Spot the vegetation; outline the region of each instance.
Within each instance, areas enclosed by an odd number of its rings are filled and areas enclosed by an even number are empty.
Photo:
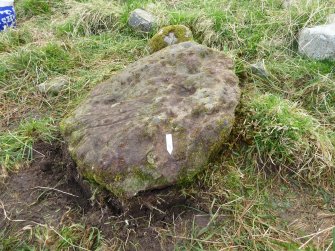
[[[333,242],[332,232],[334,223],[335,107],[335,70],[333,62],[312,60],[297,54],[297,36],[300,28],[324,23],[328,14],[335,12],[334,0],[301,1],[299,7],[283,8],[281,0],[260,1],[256,0],[155,0],[110,1],[106,0],[68,0],[60,1],[18,0],[16,4],[18,27],[0,34],[0,164],[3,174],[8,170],[15,171],[34,158],[33,143],[39,140],[48,141],[60,141],[58,124],[87,94],[98,83],[108,78],[130,63],[148,54],[147,40],[154,34],[144,35],[131,30],[127,25],[128,14],[135,8],[142,7],[159,17],[159,24],[156,31],[164,25],[181,24],[191,28],[195,41],[225,52],[235,59],[236,73],[239,77],[243,95],[237,114],[236,125],[226,150],[222,154],[221,162],[213,163],[206,173],[201,174],[196,184],[181,188],[190,196],[202,196],[209,211],[209,220],[205,227],[199,227],[194,221],[191,229],[187,228],[177,231],[173,225],[164,230],[158,230],[160,238],[171,238],[175,240],[175,250],[298,250],[330,250]],[[4,229],[0,229],[0,250],[104,250],[104,246],[127,249],[127,240],[119,240],[112,242],[99,230],[80,223],[73,222],[55,227],[44,225],[32,226],[28,231],[6,234]],[[38,84],[65,74],[70,80],[70,85],[55,96],[40,93],[37,88]],[[318,208],[315,220],[304,223],[298,214],[293,221],[285,212],[293,208],[305,212]],[[261,78],[251,73],[250,64],[263,60],[269,73],[269,78]],[[318,225],[320,229],[311,232],[310,227],[320,223],[319,214],[328,214],[330,226]]]
[[[46,141],[57,140],[54,136],[57,129],[53,122],[51,118],[46,118],[38,120],[32,119],[26,121],[22,121],[18,128],[14,132],[10,132],[6,133],[0,135],[0,159],[1,165],[9,169],[14,166],[24,161],[32,159],[34,150],[33,145],[37,140],[41,140]]]

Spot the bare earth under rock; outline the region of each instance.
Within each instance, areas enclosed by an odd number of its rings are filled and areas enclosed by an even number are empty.
[[[18,235],[23,239],[25,234],[29,234],[30,227],[41,225],[56,228],[78,223],[88,227],[96,227],[101,230],[104,237],[116,246],[120,245],[129,250],[135,249],[132,243],[143,250],[173,250],[175,245],[179,241],[172,238],[161,238],[158,229],[165,231],[171,227],[182,230],[195,219],[201,227],[205,227],[209,220],[208,212],[203,211],[206,217],[199,216],[201,209],[197,205],[197,201],[189,199],[177,194],[176,190],[170,189],[149,193],[141,197],[140,201],[143,205],[137,204],[131,214],[123,214],[116,209],[107,193],[93,201],[88,196],[87,192],[78,179],[73,164],[64,146],[57,143],[51,145],[41,142],[33,148],[42,154],[38,155],[32,165],[16,173],[10,175],[5,183],[0,183],[0,229],[5,232],[5,236]],[[169,201],[168,205],[163,203],[155,208],[149,208],[158,199]],[[41,245],[32,240],[31,246],[37,247]],[[51,242],[44,247],[54,250]]]

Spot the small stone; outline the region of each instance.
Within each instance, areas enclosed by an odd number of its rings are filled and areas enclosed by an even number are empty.
[[[265,78],[269,77],[269,75],[266,69],[264,61],[265,60],[257,62],[254,64],[252,64],[250,68],[251,68],[252,73],[258,76]]]
[[[171,45],[180,43],[182,42],[191,41],[193,38],[191,30],[187,27],[183,25],[170,25],[172,26],[168,26],[161,28],[159,32],[154,36],[153,36],[149,42],[150,49],[153,53],[154,52],[158,51],[166,47]]]
[[[282,5],[285,9],[292,7],[294,5],[296,5],[297,1],[295,0],[283,0]]]
[[[69,81],[69,80],[67,77],[61,76],[47,81],[37,86],[37,87],[41,93],[46,93],[54,95],[57,95],[60,91],[64,89],[64,87],[68,85]]]
[[[306,1],[298,0],[283,0],[282,3],[282,7],[286,9],[293,8],[291,7],[297,8],[302,7],[304,5],[306,6],[311,4],[312,3],[310,2],[314,0],[305,0]]]
[[[156,24],[156,18],[150,13],[142,9],[135,9],[131,14],[129,19],[128,22],[128,23],[133,29],[144,32],[149,32],[153,29]]]
[[[306,28],[301,31],[299,37],[299,52],[311,58],[319,60],[323,60],[327,59],[331,60],[335,60],[335,23],[331,24],[317,26],[310,28]]]
[[[335,12],[334,14],[330,14],[327,18],[327,24],[335,24]]]

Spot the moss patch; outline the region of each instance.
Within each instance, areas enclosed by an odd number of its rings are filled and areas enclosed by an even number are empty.
[[[160,50],[170,45],[167,41],[168,41],[170,36],[174,38],[174,40],[171,44],[175,44],[188,41],[192,41],[193,39],[192,33],[189,28],[183,25],[171,25],[169,26],[163,27],[157,34],[153,36],[149,42],[149,45],[151,52],[155,52]]]

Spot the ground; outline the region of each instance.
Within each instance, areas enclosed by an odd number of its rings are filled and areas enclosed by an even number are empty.
[[[16,4],[18,27],[0,34],[0,250],[299,250],[331,250],[334,238],[335,204],[334,191],[335,99],[334,62],[308,59],[296,52],[298,32],[304,27],[325,23],[328,14],[335,12],[335,1],[323,0],[302,1],[287,10],[283,7],[280,0],[259,1],[211,0],[155,1],[59,0],[55,1],[17,0]],[[121,210],[120,203],[106,192],[88,184],[79,178],[59,131],[59,124],[85,97],[93,87],[141,57],[149,54],[148,41],[161,26],[181,24],[191,28],[195,41],[225,52],[234,59],[242,93],[241,103],[236,112],[235,128],[221,154],[191,183],[143,194],[126,210]],[[127,24],[129,13],[139,7],[150,11],[160,19],[157,29],[150,34],[141,34],[130,29]],[[36,88],[40,83],[64,76],[71,83],[57,95],[42,93]],[[252,73],[249,65],[264,60],[269,76],[265,78]]]
[[[78,238],[77,233],[81,234],[80,238],[87,238],[81,247],[90,250],[97,248],[100,244],[99,242],[98,231],[102,231],[109,238],[109,242],[105,244],[105,248],[115,247],[123,247],[129,250],[134,250],[138,247],[151,250],[160,250],[161,246],[167,250],[171,250],[176,242],[172,237],[159,240],[159,228],[168,229],[170,224],[176,228],[188,223],[195,217],[199,217],[199,211],[191,208],[191,199],[187,199],[181,195],[179,197],[169,195],[173,190],[160,191],[160,197],[174,201],[149,212],[143,204],[141,210],[133,208],[131,212],[122,212],[113,205],[109,198],[100,196],[99,201],[92,199],[92,194],[86,191],[82,184],[76,181],[76,174],[73,163],[66,152],[66,147],[59,144],[51,145],[40,142],[33,148],[40,153],[29,167],[22,168],[19,173],[10,176],[6,182],[1,185],[2,192],[0,200],[4,218],[0,223],[1,229],[6,229],[3,234],[16,236],[27,235],[36,226],[40,227],[40,231],[46,235],[33,239],[32,246],[42,249],[63,249],[76,247],[74,238]],[[4,243],[3,249],[22,248],[17,242],[13,247]],[[68,230],[70,234],[58,240],[57,234],[62,236]],[[147,194],[145,199],[148,204],[152,195]],[[73,222],[80,222],[80,225],[73,225]],[[66,229],[67,223],[72,225]]]

